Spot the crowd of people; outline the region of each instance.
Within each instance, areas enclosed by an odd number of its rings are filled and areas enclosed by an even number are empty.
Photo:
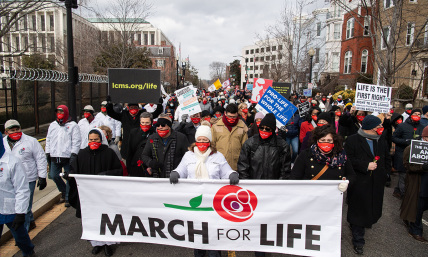
[[[69,174],[81,174],[140,177],[169,178],[171,183],[180,183],[180,179],[227,179],[231,185],[239,184],[239,180],[252,179],[287,180],[339,180],[338,189],[342,192],[347,191],[348,212],[347,217],[352,233],[352,241],[355,253],[363,255],[365,242],[365,229],[370,228],[381,218],[385,185],[391,187],[391,172],[397,172],[400,177],[392,195],[402,201],[400,216],[407,228],[407,232],[416,240],[424,243],[428,242],[423,236],[422,215],[428,207],[428,162],[422,165],[409,162],[411,140],[428,140],[428,106],[418,109],[407,103],[404,113],[400,114],[392,107],[389,113],[370,113],[356,109],[351,100],[319,94],[311,98],[292,93],[289,99],[296,107],[308,101],[311,107],[307,113],[294,113],[285,126],[278,128],[275,115],[258,112],[251,100],[251,92],[232,90],[219,93],[199,91],[200,112],[190,115],[184,114],[175,95],[163,95],[157,103],[128,103],[123,106],[118,103],[112,103],[109,96],[99,107],[101,111],[96,114],[94,106],[87,105],[82,109],[83,116],[78,123],[70,118],[67,106],[59,105],[56,110],[56,119],[49,126],[44,151],[36,139],[24,134],[18,121],[10,120],[5,123],[5,136],[0,144],[0,235],[4,223],[8,226],[24,256],[33,256],[34,247],[27,232],[36,226],[32,213],[32,199],[36,185],[42,191],[46,186],[46,177],[52,178],[61,194],[61,202],[76,209],[76,216],[81,218],[79,196],[75,180]],[[113,255],[112,242],[91,241],[93,255],[103,251],[107,257]],[[195,249],[194,256],[204,256],[207,251]],[[208,256],[220,256],[220,251],[208,251]],[[265,256],[263,252],[256,252],[254,256]]]

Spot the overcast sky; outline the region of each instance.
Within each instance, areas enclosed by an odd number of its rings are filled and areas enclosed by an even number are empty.
[[[234,60],[233,55],[242,55],[241,51],[242,47],[253,44],[257,39],[257,34],[264,35],[267,26],[272,25],[280,18],[281,11],[286,5],[286,3],[294,0],[177,0],[173,1],[169,0],[147,0],[153,4],[153,13],[146,19],[155,26],[161,29],[164,33],[174,44],[178,53],[180,41],[182,58],[189,56],[191,64],[195,66],[199,72],[199,77],[203,79],[209,79],[209,64],[214,61],[229,63]],[[109,3],[115,0],[94,0],[101,4]],[[317,0],[323,2],[325,0]]]

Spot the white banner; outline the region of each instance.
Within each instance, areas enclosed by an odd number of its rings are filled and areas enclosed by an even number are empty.
[[[381,113],[389,113],[390,111],[391,94],[392,90],[391,87],[382,86],[369,84],[357,83],[355,99],[355,105],[357,110]]]
[[[197,89],[195,88],[191,85],[183,88],[176,91],[175,92],[176,95],[181,107],[181,115],[185,114],[192,115],[201,112],[201,110],[196,93]]]
[[[230,86],[230,80],[229,79],[225,81],[222,83],[222,88],[224,89]]]
[[[340,256],[341,250],[342,194],[338,189],[338,184],[343,181],[278,181],[246,180],[235,186],[228,185],[228,180],[192,180],[180,179],[178,184],[172,185],[168,179],[119,177],[83,175],[75,175],[81,203],[83,234],[82,239],[90,240],[120,242],[138,242],[162,244],[200,249],[273,252],[310,256]]]

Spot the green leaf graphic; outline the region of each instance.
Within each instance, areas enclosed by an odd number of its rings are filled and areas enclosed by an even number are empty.
[[[201,195],[193,198],[189,201],[189,205],[193,208],[196,208],[200,206],[202,202],[202,193]]]

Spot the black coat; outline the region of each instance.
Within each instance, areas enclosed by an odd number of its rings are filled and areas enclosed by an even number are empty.
[[[196,127],[194,126],[193,122],[181,122],[181,123],[176,130],[176,131],[181,133],[185,135],[186,136],[189,143],[190,144],[185,147],[187,147],[191,144],[195,142]]]
[[[128,148],[128,156],[126,160],[129,175],[135,177],[145,177],[149,176],[146,169],[143,165],[138,166],[138,161],[139,161],[149,136],[156,133],[154,127],[151,127],[149,131],[145,132],[142,131],[141,128],[135,128],[131,130],[129,139]]]
[[[165,147],[161,137],[156,133],[155,133],[148,137],[148,141],[146,144],[142,154],[141,159],[148,168],[150,161],[155,160],[163,164],[163,168],[160,172],[159,177],[164,178],[169,178],[170,172],[176,168],[180,164],[181,160],[184,155],[188,150],[187,148],[189,145],[187,138],[184,134],[173,130]]]
[[[238,172],[241,179],[270,179],[275,180],[288,178],[290,172],[291,158],[290,148],[284,139],[281,138],[274,135],[264,141],[259,135],[255,135],[250,138],[243,144],[240,154],[237,166]]]
[[[405,170],[403,163],[403,154],[404,150],[407,146],[411,144],[411,140],[414,139],[414,134],[419,135],[416,139],[420,140],[424,127],[419,123],[414,123],[410,117],[402,123],[397,126],[392,136],[392,140],[396,145],[395,149],[394,162],[394,167],[396,170],[404,172]],[[413,130],[416,128],[416,131]]]
[[[128,110],[124,110],[120,113],[115,112],[113,108],[113,104],[110,103],[106,105],[107,113],[112,118],[121,122],[123,130],[122,137],[122,141],[121,154],[123,158],[127,159],[128,155],[127,153],[128,149],[129,137],[131,129],[135,128],[139,128],[140,122],[140,114],[147,111],[145,109],[141,109],[133,118]],[[152,114],[154,120],[162,113],[163,109],[162,104],[157,104],[157,108]]]
[[[310,147],[301,152],[297,157],[290,175],[290,180],[310,180],[316,176],[324,167],[327,164],[318,162],[315,157],[312,153]],[[318,180],[341,180],[345,178],[351,182],[349,183],[353,183],[355,179],[355,173],[353,170],[351,162],[350,163],[349,158],[342,167],[334,167],[336,168],[329,167],[322,176],[320,176]]]
[[[344,113],[340,116],[339,121],[339,127],[338,131],[339,133],[344,139],[349,136],[356,134],[361,126],[359,122],[355,116],[350,114],[351,113]]]
[[[101,175],[118,176],[123,176],[123,171],[122,166],[115,152],[106,145],[101,145],[99,149],[95,150],[92,150],[88,147],[80,150],[76,159],[71,163],[73,174]],[[80,206],[80,202],[76,182],[74,178],[70,178],[69,181],[70,188],[69,193],[69,201],[70,205],[76,208],[76,216],[80,218],[81,217]]]
[[[348,212],[347,219],[350,224],[366,227],[370,227],[377,222],[382,215],[382,209],[385,183],[387,178],[387,173],[391,168],[391,159],[388,146],[383,135],[379,140],[373,140],[374,155],[372,154],[366,138],[358,134],[356,134],[347,138],[345,145],[345,150],[356,174],[356,179],[352,185],[348,188]],[[377,162],[377,169],[372,171],[368,171],[368,167],[369,163],[374,161],[375,156],[381,157]]]

